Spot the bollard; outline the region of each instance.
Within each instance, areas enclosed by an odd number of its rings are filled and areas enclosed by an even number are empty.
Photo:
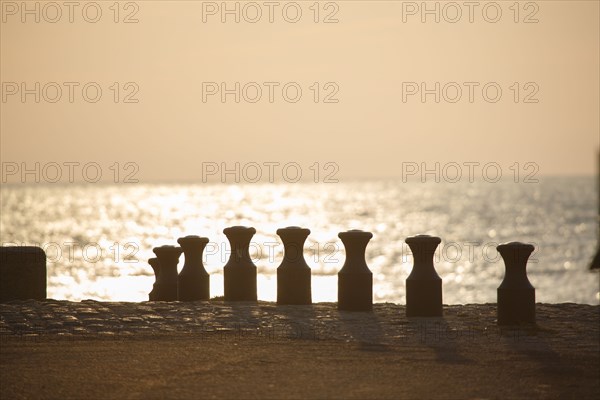
[[[47,283],[46,270],[46,254],[42,248],[33,246],[7,246],[5,247],[0,247],[0,302],[15,300],[25,300],[30,299],[41,300],[46,299],[47,295],[46,288]]]
[[[497,323],[500,325],[506,325],[524,323],[535,323],[535,289],[528,280],[526,269],[527,260],[534,249],[534,245],[517,242],[511,242],[498,245],[497,249],[504,261],[505,265],[505,275],[503,280],[497,290]]]
[[[424,235],[418,235],[407,238],[405,241],[410,248],[413,256],[413,268],[410,274],[406,280],[406,317],[434,317],[443,315],[442,296],[442,280],[434,269],[433,258],[435,251],[441,240],[439,237]]]
[[[184,265],[178,277],[178,301],[208,300],[210,297],[210,279],[209,275],[205,269],[202,260],[202,254],[209,240],[208,238],[191,235],[177,239],[183,251],[185,258]]]
[[[303,249],[306,238],[310,234],[310,230],[294,226],[278,229],[277,233],[282,239],[284,246],[284,257],[281,264],[277,269],[277,304],[289,304],[300,305],[312,303],[311,290],[311,270],[304,258]]]
[[[373,236],[372,232],[367,232],[359,230],[351,230],[344,232],[340,232],[338,236],[342,241],[346,250],[346,259],[344,264],[338,275],[338,309],[345,311],[372,311],[373,285],[373,276],[367,265],[365,258],[366,247],[369,241]]]
[[[183,250],[179,247],[168,245],[163,246],[154,248],[153,251],[156,255],[160,265],[160,269],[155,286],[156,290],[156,301],[177,301],[177,291],[178,281],[177,268],[178,260]]]
[[[157,258],[149,258],[148,263],[152,268],[154,272],[155,277],[155,281],[153,285],[153,287],[150,293],[149,294],[149,301],[156,301],[157,299],[157,295],[158,291],[157,286],[159,270],[160,270],[160,265]]]
[[[231,246],[231,254],[229,259],[224,268],[224,301],[257,301],[257,268],[253,263],[249,255],[249,246],[251,238],[256,232],[255,228],[242,226],[234,226],[223,229],[223,233],[227,236]]]

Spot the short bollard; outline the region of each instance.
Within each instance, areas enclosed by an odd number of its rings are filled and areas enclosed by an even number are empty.
[[[156,301],[157,299],[157,293],[158,291],[156,285],[158,280],[158,276],[160,268],[160,266],[157,258],[149,258],[148,263],[152,268],[154,272],[155,280],[152,290],[149,293],[149,301]]]
[[[46,255],[42,248],[33,246],[8,246],[4,247],[0,247],[0,302],[15,300],[25,300],[29,299],[40,300],[46,299],[47,294],[46,289],[47,284]]]
[[[155,286],[156,292],[156,301],[177,301],[177,293],[178,279],[177,268],[178,260],[182,252],[181,248],[176,246],[164,245],[153,249],[153,251],[156,255],[160,265],[160,269]]]
[[[441,243],[441,238],[427,235],[417,235],[407,238],[405,241],[410,248],[413,256],[414,263],[412,271],[406,280],[406,317],[434,317],[443,315],[442,296],[442,281],[435,270],[433,262],[433,257],[438,244]]]
[[[191,235],[177,239],[183,251],[185,259],[184,265],[178,277],[178,301],[208,300],[210,297],[210,277],[208,273],[205,269],[202,260],[202,254],[209,240],[208,238]]]
[[[223,229],[223,231],[230,243],[231,249],[231,254],[229,259],[224,268],[224,300],[229,301],[257,301],[257,268],[253,263],[249,254],[249,246],[251,238],[256,232],[255,228],[242,226],[234,226]]]
[[[346,311],[371,311],[373,302],[373,276],[367,265],[365,257],[366,246],[373,235],[372,233],[359,230],[350,230],[345,232],[341,232],[337,235],[342,241],[346,250],[346,259],[344,264],[338,275],[338,309]]]
[[[311,290],[311,270],[304,259],[303,248],[306,239],[311,230],[293,226],[276,230],[277,234],[281,237],[284,247],[284,257],[281,264],[277,269],[277,304],[290,304],[299,305],[312,303]]]
[[[534,245],[518,242],[511,242],[498,245],[497,249],[504,261],[505,265],[505,275],[503,280],[497,291],[497,323],[500,325],[507,325],[523,323],[535,323],[535,289],[531,284],[528,279],[526,271],[526,265],[529,257],[534,249]]]

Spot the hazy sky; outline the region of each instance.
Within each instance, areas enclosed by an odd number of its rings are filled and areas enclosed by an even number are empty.
[[[427,2],[429,8],[440,7],[439,23],[433,14],[421,15],[421,2],[379,1],[352,1],[320,2],[318,17],[314,1],[278,2],[273,6],[273,22],[269,23],[269,5],[239,1],[240,23],[234,21],[235,15],[221,15],[221,4],[197,1],[164,2],[154,1],[121,2],[117,16],[113,1],[81,2],[74,8],[71,23],[66,5],[59,10],[39,3],[40,23],[34,14],[24,14],[21,3],[2,1],[1,48],[1,157],[5,174],[8,165],[78,162],[82,165],[96,161],[106,176],[115,172],[108,167],[117,162],[123,175],[127,161],[140,167],[134,174],[141,182],[199,180],[206,165],[259,163],[266,174],[265,162],[298,163],[305,177],[315,172],[309,168],[317,161],[322,175],[327,162],[336,163],[338,178],[400,176],[405,162],[429,165],[466,162],[497,163],[506,176],[516,161],[525,175],[524,163],[536,163],[539,175],[595,173],[599,135],[599,6],[597,1],[552,1],[520,2],[517,16],[513,1],[477,2],[471,12],[463,3]],[[232,93],[221,99],[221,82],[234,91],[239,81],[239,104]],[[35,103],[35,82],[40,82],[40,103]],[[87,22],[96,19],[97,4],[102,13],[98,22]],[[98,86],[103,96],[93,104]],[[22,88],[33,91],[22,99]],[[292,24],[298,10],[302,12],[298,22]],[[123,23],[127,15],[138,23]],[[422,102],[421,89],[430,90]],[[294,103],[298,86],[303,93]],[[338,23],[323,23],[326,17]],[[33,10],[36,2],[26,2]],[[257,99],[257,86],[263,94]]]

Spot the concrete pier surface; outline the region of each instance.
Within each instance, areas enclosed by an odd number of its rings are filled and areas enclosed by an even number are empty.
[[[274,303],[232,302],[221,301],[118,303],[90,301],[74,302],[47,300],[43,301],[16,301],[0,304],[0,399],[45,398],[49,399],[258,398],[329,398],[352,399],[376,398],[439,399],[473,398],[482,399],[557,398],[594,399],[600,397],[600,306],[572,304],[536,304],[536,324],[506,327],[496,326],[496,304],[445,305],[442,318],[405,318],[405,306],[388,303],[375,303],[372,312],[339,312],[335,303],[320,303],[304,306],[278,306]]]

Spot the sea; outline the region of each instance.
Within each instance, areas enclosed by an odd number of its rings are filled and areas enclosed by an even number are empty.
[[[541,177],[534,183],[503,181],[424,182],[395,179],[367,179],[334,183],[160,184],[2,184],[0,192],[0,240],[4,246],[19,245],[40,245],[47,253],[47,293],[49,298],[77,301],[88,299],[107,301],[146,301],[154,281],[153,272],[147,262],[154,247],[167,244],[177,245],[177,238],[187,235],[198,235],[210,238],[202,259],[210,276],[211,296],[223,296],[223,269],[231,250],[222,229],[236,225],[253,226],[257,231],[251,242],[250,254],[258,270],[258,299],[276,301],[276,271],[283,257],[283,246],[276,232],[279,227],[296,226],[309,228],[311,232],[305,244],[304,256],[312,271],[312,294],[314,302],[328,302],[337,300],[337,274],[345,260],[345,249],[337,233],[351,229],[370,231],[374,234],[366,249],[366,261],[373,274],[374,302],[405,303],[405,281],[413,266],[413,259],[404,239],[417,234],[431,234],[443,239],[434,256],[435,269],[443,281],[443,300],[445,304],[487,303],[496,301],[496,290],[504,277],[505,265],[495,247],[500,243],[514,241],[531,243],[536,247],[527,264],[528,279],[536,289],[536,301],[548,303],[571,303],[600,304],[600,272],[589,270],[590,262],[598,248],[598,191],[595,177]],[[182,254],[178,269],[185,263]]]

